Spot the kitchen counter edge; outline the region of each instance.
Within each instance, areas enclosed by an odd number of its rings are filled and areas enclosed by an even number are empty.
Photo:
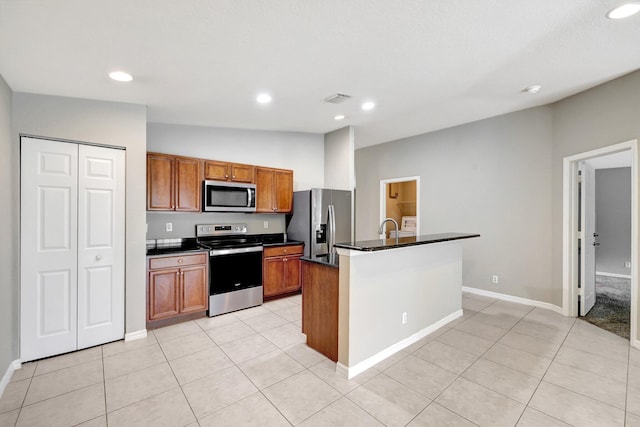
[[[383,240],[382,239],[376,240],[360,241],[349,243],[339,243],[334,246],[340,248],[361,251],[377,251],[398,248],[445,242],[480,237],[480,234],[474,233],[452,233],[444,233],[405,237],[399,238],[397,245],[395,238]]]

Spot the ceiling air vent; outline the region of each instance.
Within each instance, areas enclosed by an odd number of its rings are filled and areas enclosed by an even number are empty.
[[[345,94],[337,93],[329,96],[324,99],[325,102],[335,104],[339,104],[351,98],[351,96]]]

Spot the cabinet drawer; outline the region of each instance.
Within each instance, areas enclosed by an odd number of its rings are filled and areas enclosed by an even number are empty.
[[[189,265],[206,264],[208,257],[208,253],[200,253],[194,254],[173,256],[153,257],[148,260],[150,270],[153,269],[169,268],[180,267]]]
[[[302,255],[303,251],[303,245],[293,245],[289,246],[265,247],[264,250],[264,257],[273,257],[291,255]]]

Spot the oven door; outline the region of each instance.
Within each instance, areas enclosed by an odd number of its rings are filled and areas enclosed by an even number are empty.
[[[216,295],[261,286],[262,284],[262,256],[263,250],[262,246],[252,246],[254,247],[210,250],[210,263],[209,267],[210,275],[210,295]]]

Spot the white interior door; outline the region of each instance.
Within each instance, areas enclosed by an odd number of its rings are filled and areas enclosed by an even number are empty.
[[[77,345],[77,189],[78,184],[77,167],[78,145],[22,137],[21,152],[21,360],[26,361],[75,350]]]
[[[581,286],[580,293],[581,298],[580,311],[580,316],[585,316],[595,304],[596,297],[595,288],[595,226],[595,170],[589,163],[582,161],[578,164],[581,175],[580,202],[580,224],[581,248],[580,271],[580,282]]]
[[[78,349],[84,348],[124,338],[124,235],[125,207],[124,190],[125,172],[124,168],[125,158],[124,151],[95,146],[79,145],[78,228]]]

